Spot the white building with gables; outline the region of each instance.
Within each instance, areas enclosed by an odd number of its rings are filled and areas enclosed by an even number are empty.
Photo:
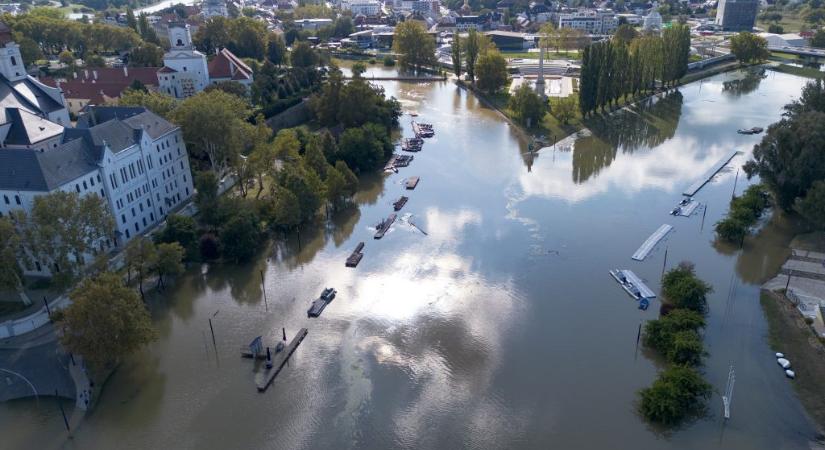
[[[157,72],[159,91],[179,99],[191,96],[203,90],[209,85],[225,81],[234,81],[248,87],[252,84],[253,78],[252,70],[242,61],[226,48],[218,50],[212,60],[207,63],[207,56],[193,47],[189,25],[181,23],[169,25],[170,50],[163,56],[164,67]]]

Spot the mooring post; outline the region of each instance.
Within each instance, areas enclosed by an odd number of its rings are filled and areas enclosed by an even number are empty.
[[[47,314],[51,322],[51,313],[46,296],[43,296],[43,299]]]
[[[266,347],[266,367],[267,369],[271,369],[273,366],[270,349],[269,347]]]
[[[59,394],[57,389],[55,389],[55,397],[59,408],[61,412],[65,427],[69,433],[71,432],[68,420],[64,409],[60,400]]]
[[[268,304],[267,300],[265,284],[264,279],[264,273],[262,269],[260,273],[262,285],[263,295],[265,306],[266,311],[268,312]]]
[[[792,270],[789,270],[788,277],[785,288],[785,294],[787,297],[787,293],[789,286],[789,282],[790,284],[792,274]]]
[[[282,329],[283,337],[283,341],[286,341],[287,339],[285,331],[285,327],[283,328]]]
[[[213,345],[217,346],[216,345],[214,331],[211,319],[212,318],[208,319],[211,333],[213,341]]]
[[[733,185],[732,200],[735,196],[735,192],[738,180],[739,169],[738,167],[737,172],[735,178],[734,187]]]
[[[706,203],[704,208],[703,211],[703,215],[701,224],[700,229],[700,233],[703,229],[706,213],[708,208],[708,204]]]
[[[666,248],[664,258],[662,272],[661,277],[662,281],[665,273],[668,253],[668,248],[666,245]]]

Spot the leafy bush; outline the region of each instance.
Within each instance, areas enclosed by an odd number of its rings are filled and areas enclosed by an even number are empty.
[[[677,308],[683,308],[692,310],[701,313],[705,313],[707,306],[706,299],[706,295],[712,291],[712,287],[698,278],[695,274],[693,265],[683,261],[677,268],[672,269],[665,274],[662,284],[662,291],[666,300],[671,303]]]
[[[676,425],[694,413],[701,411],[705,400],[710,396],[711,386],[705,382],[696,370],[688,367],[676,365],[660,373],[659,377],[651,387],[642,389],[639,393],[640,399],[639,410],[648,421],[669,425]]]

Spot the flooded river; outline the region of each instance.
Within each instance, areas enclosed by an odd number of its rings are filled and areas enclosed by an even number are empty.
[[[780,117],[781,106],[799,94],[804,79],[767,71],[765,78],[733,72],[691,84],[655,102],[614,115],[591,128],[594,134],[541,150],[533,159],[504,120],[451,82],[420,84],[382,82],[387,91],[437,130],[410,166],[399,173],[365,179],[355,207],[336,215],[327,226],[309,227],[262,250],[259,259],[245,267],[197,267],[152,305],[160,340],[122,365],[106,386],[98,406],[69,441],[53,400],[19,401],[0,405],[0,428],[6,448],[127,449],[285,449],[490,448],[778,449],[805,448],[815,431],[766,344],[766,324],[759,305],[758,285],[784,261],[793,227],[777,215],[740,249],[714,245],[712,226],[726,212],[738,170],[760,137],[737,135],[736,128],[768,125]],[[705,342],[709,354],[703,371],[715,390],[706,417],[667,434],[646,424],[635,412],[636,391],[652,383],[659,365],[651,355],[635,349],[638,324],[657,317],[658,301],[643,313],[607,273],[612,268],[634,269],[657,293],[666,250],[668,268],[685,259],[694,262],[699,276],[713,285]],[[270,344],[279,338],[283,326],[290,337],[302,326],[310,332],[267,393],[255,391],[253,362],[239,357],[239,348],[261,333]],[[696,196],[708,209],[690,218],[668,216],[684,190],[733,148],[744,152]],[[631,261],[630,256],[653,231],[666,222],[676,229],[644,262]],[[411,198],[383,240],[372,240],[374,225],[393,211],[391,203],[403,193]],[[731,421],[722,425],[720,396],[731,364],[737,374]],[[318,320],[305,317],[310,302],[326,285],[338,288],[338,295]],[[361,240],[366,243],[364,259],[356,270],[344,267],[345,258]],[[406,176],[422,177],[415,191],[403,190]],[[749,182],[739,173],[736,191],[741,192]],[[402,117],[404,135],[411,134],[409,116]],[[214,324],[216,344],[213,348],[208,319]],[[260,271],[265,274],[266,302],[261,287]]]

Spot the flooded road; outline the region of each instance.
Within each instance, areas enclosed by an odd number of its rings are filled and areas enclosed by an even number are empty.
[[[740,249],[713,244],[713,224],[725,214],[738,171],[761,136],[737,135],[736,128],[764,127],[780,118],[781,106],[799,94],[804,79],[768,71],[764,77],[737,73],[718,75],[594,124],[591,134],[544,149],[532,158],[503,119],[450,82],[419,84],[381,82],[388,92],[437,130],[410,166],[397,173],[365,179],[355,207],[337,214],[329,224],[304,228],[300,235],[277,241],[248,266],[196,267],[153,305],[160,340],[122,365],[106,386],[101,401],[72,439],[68,441],[54,401],[19,401],[0,405],[0,431],[13,448],[122,449],[165,448],[368,449],[505,448],[766,449],[805,448],[815,432],[768,347],[757,287],[784,261],[793,226],[778,214]],[[713,285],[705,341],[709,356],[703,371],[715,390],[706,417],[667,434],[648,426],[635,412],[636,391],[654,381],[658,363],[635,345],[638,325],[657,316],[658,300],[643,313],[607,273],[612,268],[634,269],[657,293],[667,248],[667,268],[685,259],[695,263],[698,275]],[[239,348],[261,333],[272,346],[283,326],[289,338],[302,326],[310,333],[266,394],[255,391],[254,363],[239,357]],[[696,195],[708,210],[688,218],[668,216],[684,190],[733,148],[744,152]],[[630,255],[662,223],[676,228],[643,262],[631,261]],[[738,373],[731,420],[722,427],[720,396],[732,363]],[[372,240],[374,225],[393,211],[391,204],[402,194],[411,198],[383,240]],[[339,292],[320,318],[307,319],[306,309],[327,285]],[[363,240],[365,257],[356,270],[344,267],[346,256]],[[408,176],[422,177],[415,191],[405,191],[403,183]],[[735,192],[743,191],[749,183],[740,172]],[[410,116],[402,117],[403,135],[410,136]],[[212,345],[208,320],[213,321],[217,346]],[[266,303],[261,288],[260,270],[265,273]]]

